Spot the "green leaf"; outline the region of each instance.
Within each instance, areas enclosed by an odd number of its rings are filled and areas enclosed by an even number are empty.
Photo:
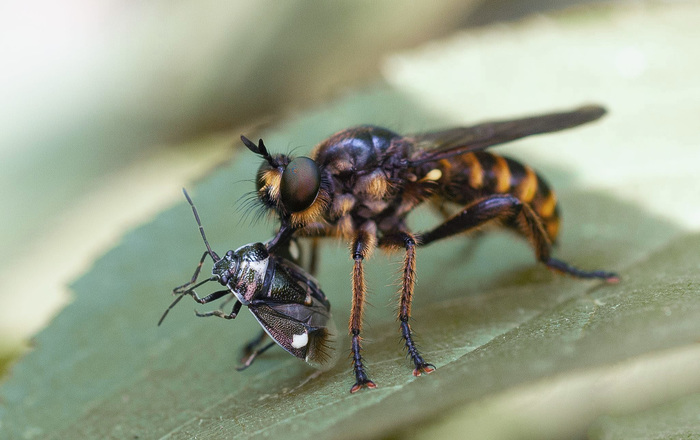
[[[474,244],[458,237],[420,250],[413,326],[425,357],[438,367],[433,374],[415,379],[400,344],[394,301],[401,256],[378,253],[366,264],[371,306],[366,314],[365,357],[377,390],[348,394],[353,380],[347,359],[321,376],[278,348],[266,352],[245,372],[235,372],[242,346],[260,330],[247,312],[232,321],[196,318],[188,307],[205,310],[185,298],[158,328],[155,323],[172,299],[168,292],[189,279],[204,248],[189,207],[183,202],[125,236],[119,245],[95,262],[90,272],[74,283],[75,300],[36,338],[34,350],[13,367],[10,377],[0,386],[0,437],[7,438],[300,438],[353,438],[471,434],[476,438],[551,438],[589,435],[599,438],[673,434],[664,420],[697,432],[697,424],[687,418],[699,411],[697,376],[688,369],[700,332],[699,261],[700,234],[683,226],[683,210],[667,199],[661,181],[652,178],[648,161],[662,156],[630,129],[634,113],[612,94],[612,117],[590,127],[523,142],[497,151],[509,152],[541,171],[559,193],[565,223],[556,256],[583,268],[618,270],[623,278],[618,286],[556,276],[535,263],[528,245],[507,233],[494,233]],[[389,75],[394,86],[380,85],[364,94],[351,96],[262,135],[271,150],[299,146],[303,152],[333,131],[353,124],[370,122],[408,133],[450,123],[457,113],[439,115],[416,89],[398,89],[399,77]],[[230,164],[190,189],[213,249],[220,252],[272,237],[273,223],[242,221],[236,202],[250,190],[259,159],[242,149]],[[331,302],[337,323],[342,329],[350,308],[350,260],[345,244],[330,241],[322,249],[319,279]],[[684,165],[664,169],[679,190],[694,186]],[[674,407],[659,407],[638,418],[615,415],[642,410],[684,396]],[[417,231],[437,221],[426,209],[412,216]],[[584,22],[572,39],[582,44],[597,25]],[[692,144],[668,143],[666,156],[692,150]],[[641,369],[645,380],[627,390],[619,386]],[[478,116],[478,102],[464,105]],[[604,166],[622,156],[630,161],[615,161],[612,170]],[[519,113],[510,106],[500,117]],[[537,47],[537,42],[523,41],[525,47]],[[629,195],[629,181],[639,192]],[[523,87],[523,96],[537,91]],[[341,348],[349,354],[347,337]],[[650,416],[656,423],[640,424]]]

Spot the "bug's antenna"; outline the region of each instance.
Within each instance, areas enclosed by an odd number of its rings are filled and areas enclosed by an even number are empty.
[[[196,209],[192,201],[185,188],[183,188],[183,192],[188,202],[192,208],[196,221],[199,227],[200,232],[209,254],[215,262],[220,260],[219,256],[212,250],[208,242],[202,225]]]

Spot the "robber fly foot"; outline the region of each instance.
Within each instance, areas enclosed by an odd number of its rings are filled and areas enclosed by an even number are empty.
[[[422,362],[420,365],[416,365],[416,367],[413,371],[413,376],[418,377],[422,375],[423,373],[425,374],[429,374],[435,371],[436,367],[433,365],[429,363]]]
[[[374,389],[378,386],[374,382],[370,380],[363,374],[362,375],[358,374],[356,383],[353,386],[349,392],[354,393],[362,389],[363,388]]]

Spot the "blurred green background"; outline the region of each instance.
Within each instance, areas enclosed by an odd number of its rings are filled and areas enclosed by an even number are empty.
[[[27,346],[37,345],[4,378],[0,391],[0,437],[121,438],[136,432],[143,438],[222,438],[286,434],[305,426],[321,438],[396,436],[430,437],[469,433],[472,438],[558,438],[697,437],[700,387],[693,368],[698,359],[698,232],[700,225],[697,116],[700,112],[699,6],[694,2],[545,2],[539,1],[343,2],[90,2],[71,0],[55,5],[43,1],[0,6],[3,69],[0,73],[0,191],[7,216],[0,237],[0,357],[12,361]],[[528,248],[507,236],[494,236],[467,266],[459,242],[422,251],[415,311],[422,339],[439,369],[426,380],[412,380],[401,355],[385,273],[396,269],[394,261],[376,256],[368,270],[375,306],[368,310],[370,355],[383,388],[349,399],[347,365],[342,364],[306,388],[298,384],[304,368],[273,354],[248,376],[229,371],[243,338],[255,328],[237,320],[232,326],[192,319],[189,306],[172,314],[168,329],[154,327],[171,287],[187,278],[202,245],[179,189],[190,188],[216,250],[267,238],[273,226],[239,224],[235,201],[249,186],[256,160],[239,147],[238,135],[263,136],[276,152],[299,147],[304,153],[327,135],[350,124],[373,123],[408,132],[573,107],[588,102],[604,103],[611,113],[595,125],[498,149],[542,170],[563,200],[564,233],[558,255],[578,264],[621,270],[624,282],[611,289],[551,276],[533,264]],[[339,244],[326,246],[320,277],[341,329],[349,306],[346,252]]]

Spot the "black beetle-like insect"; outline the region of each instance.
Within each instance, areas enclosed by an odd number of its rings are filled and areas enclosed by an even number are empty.
[[[264,159],[258,172],[256,198],[264,208],[276,214],[281,222],[279,231],[268,244],[269,252],[274,252],[292,237],[341,237],[349,242],[354,266],[352,277],[353,298],[349,327],[352,342],[352,361],[356,381],[350,392],[377,386],[367,376],[361,357],[361,329],[366,290],[362,262],[378,247],[405,250],[398,314],[402,339],[415,367],[413,374],[430,373],[436,368],[424,360],[416,347],[409,323],[415,279],[416,247],[496,222],[512,229],[529,240],[538,260],[553,270],[580,278],[596,278],[611,282],[618,282],[617,274],[603,271],[583,271],[551,256],[551,246],[558,236],[559,216],[556,197],[544,180],[529,167],[514,160],[483,151],[488,147],[532,135],[563,130],[596,120],[606,113],[600,106],[586,106],[575,110],[513,120],[492,122],[417,135],[403,136],[377,126],[361,126],[341,131],[317,145],[309,157],[292,158],[283,154],[271,155],[261,140],[257,145],[242,136],[245,146]],[[413,233],[406,224],[407,213],[428,199],[442,213],[445,221],[433,229],[423,233]]]
[[[200,317],[218,316],[227,319],[235,318],[243,305],[247,306],[264,330],[259,337],[247,344],[241,370],[251,365],[255,358],[276,343],[291,354],[316,368],[327,369],[333,366],[337,358],[335,346],[337,331],[331,316],[330,304],[315,279],[298,266],[283,258],[269,253],[265,245],[261,243],[246,244],[234,251],[230,250],[221,258],[212,250],[207,240],[196,209],[187,192],[182,190],[191,206],[207,249],[203,254],[190,281],[174,289],[173,293],[179,296],[165,311],[158,323],[160,326],[170,310],[185,296],[190,295],[197,303],[206,304],[229,295],[236,301],[230,314],[219,310],[203,313],[195,312]],[[214,280],[226,288],[200,298],[196,293],[195,288]],[[211,277],[199,283],[197,279],[203,264],[209,255],[214,262]],[[266,335],[274,341],[260,347]]]

